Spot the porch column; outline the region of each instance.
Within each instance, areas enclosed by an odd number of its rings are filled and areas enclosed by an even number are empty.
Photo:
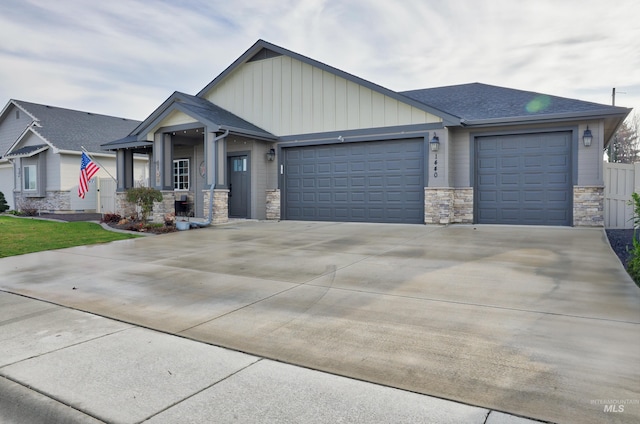
[[[217,145],[215,146],[216,156],[216,166],[217,170],[216,177],[216,183],[215,188],[220,189],[228,189],[227,172],[227,160],[226,137],[216,141]]]
[[[168,134],[157,133],[154,135],[153,150],[153,163],[151,166],[153,172],[151,176],[151,182],[150,186],[159,190],[169,190],[173,189],[172,176],[172,153],[171,136]]]
[[[126,149],[118,149],[116,152],[116,171],[117,187],[117,191],[120,192],[125,191],[127,187],[126,182],[126,170],[125,159]]]

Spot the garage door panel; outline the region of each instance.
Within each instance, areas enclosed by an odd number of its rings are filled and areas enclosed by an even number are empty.
[[[287,219],[422,223],[424,219],[424,198],[423,139],[383,141],[285,148],[285,186],[284,201]],[[317,191],[315,196],[304,197],[299,194],[306,190]],[[326,194],[327,190],[333,193],[329,199]],[[313,185],[306,180],[314,180]]]
[[[571,152],[571,132],[550,133],[481,137],[476,138],[476,214],[478,223],[498,223],[526,225],[571,225],[572,207]]]

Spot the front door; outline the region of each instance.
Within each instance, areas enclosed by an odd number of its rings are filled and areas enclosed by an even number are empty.
[[[248,155],[244,154],[240,155],[228,156],[229,190],[229,217],[238,218],[249,218],[249,189],[250,179],[249,172]]]

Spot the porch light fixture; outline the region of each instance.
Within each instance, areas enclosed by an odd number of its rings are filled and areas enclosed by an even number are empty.
[[[429,144],[430,144],[430,150],[433,152],[437,152],[439,149],[440,143],[439,138],[434,132],[434,135]]]
[[[274,161],[276,153],[275,154],[275,149],[271,148],[266,154],[267,160],[270,161]]]
[[[587,125],[587,129],[584,131],[583,136],[583,142],[585,147],[589,147],[592,143],[593,137],[592,133],[588,126]]]

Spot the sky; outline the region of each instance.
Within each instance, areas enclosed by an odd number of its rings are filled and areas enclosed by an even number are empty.
[[[304,0],[120,0],[98,1],[76,0],[0,0],[0,108],[13,99],[133,119],[143,120],[176,90],[195,95],[255,43],[259,38],[395,91],[400,91],[478,82],[611,105],[613,87],[617,88],[616,105],[640,109],[640,2],[636,0]]]

